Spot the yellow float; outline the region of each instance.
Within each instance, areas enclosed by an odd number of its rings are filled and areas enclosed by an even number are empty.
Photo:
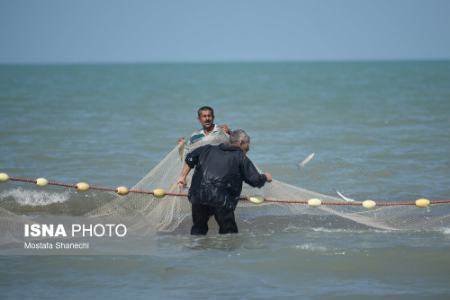
[[[120,186],[116,188],[116,193],[123,196],[123,195],[127,195],[129,193],[129,189],[127,187],[123,186]]]
[[[45,178],[37,178],[36,181],[36,185],[39,186],[43,187],[47,185],[48,184],[48,180]]]
[[[424,198],[420,198],[415,201],[415,205],[420,208],[425,208],[429,206],[430,205],[430,201],[429,200]]]
[[[322,203],[323,202],[319,199],[315,198],[312,198],[308,200],[308,205],[311,207],[319,207]]]
[[[371,209],[375,207],[376,206],[376,202],[372,200],[366,200],[364,201],[363,201],[362,205],[364,208]]]
[[[163,198],[165,196],[165,192],[164,189],[160,188],[155,189],[153,191],[153,195],[157,198]]]
[[[9,180],[9,178],[8,174],[4,173],[0,173],[0,182],[5,182]]]
[[[256,204],[260,204],[264,202],[264,197],[260,196],[250,196],[246,199],[252,203]]]
[[[89,186],[90,187],[88,183],[84,182],[79,182],[81,183],[77,183],[76,186],[77,190],[80,191],[84,192],[85,191],[89,190]]]

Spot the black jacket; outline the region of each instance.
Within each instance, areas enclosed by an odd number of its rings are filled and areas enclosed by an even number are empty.
[[[219,207],[235,208],[239,199],[242,188],[243,181],[254,187],[262,187],[267,180],[266,176],[258,172],[256,168],[247,156],[242,151],[239,147],[225,144],[221,144],[217,146],[209,145],[202,146],[196,149],[187,155],[185,161],[190,167],[195,169],[188,195],[189,201],[196,204],[202,204]]]

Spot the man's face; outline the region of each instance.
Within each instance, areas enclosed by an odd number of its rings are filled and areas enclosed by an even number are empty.
[[[198,117],[199,121],[204,129],[206,130],[210,130],[212,127],[214,123],[214,117],[211,112],[212,111],[206,110],[202,110],[204,111],[201,111]]]

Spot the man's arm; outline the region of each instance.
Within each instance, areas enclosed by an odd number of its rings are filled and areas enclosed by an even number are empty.
[[[200,154],[201,154],[203,150],[209,147],[210,147],[210,145],[206,145],[201,147],[200,147],[191,152],[186,155],[185,161],[178,180],[177,183],[181,185],[186,185],[186,178],[192,168],[193,169],[198,163]]]
[[[252,162],[245,156],[244,156],[241,167],[241,171],[243,176],[244,181],[251,186],[260,188],[261,187],[266,183],[264,182],[270,182],[272,181],[272,177],[270,173],[268,173],[260,174]]]
[[[184,163],[181,173],[177,182],[177,184],[182,185],[180,186],[185,186],[186,184],[186,178],[189,173],[191,169],[191,167],[186,163]]]

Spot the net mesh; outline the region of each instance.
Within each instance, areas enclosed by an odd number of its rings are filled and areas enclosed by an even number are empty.
[[[175,147],[145,176],[130,189],[135,191],[124,196],[117,195],[113,189],[99,189],[82,193],[74,192],[69,194],[72,200],[61,203],[49,204],[44,207],[28,207],[35,210],[16,210],[20,205],[13,211],[0,207],[0,255],[3,250],[13,253],[24,247],[24,224],[56,223],[79,224],[99,223],[104,224],[125,224],[128,230],[127,240],[113,245],[103,246],[98,249],[114,249],[120,253],[129,253],[140,249],[146,253],[147,245],[140,245],[152,240],[145,237],[160,233],[188,233],[191,225],[191,206],[186,196],[188,188],[180,189],[176,183],[181,170],[186,153],[205,144],[218,144],[227,141],[228,137],[223,134],[209,136],[194,145]],[[325,195],[298,187],[281,181],[274,180],[260,189],[254,188],[244,184],[241,197],[262,196],[267,200],[260,204],[255,204],[245,200],[240,201],[235,212],[239,229],[252,232],[285,230],[293,226],[300,226],[308,228],[345,229],[358,229],[432,231],[448,232],[450,227],[450,205],[432,205],[426,208],[418,208],[413,205],[404,205],[384,206],[381,200],[374,209],[367,209],[359,205],[352,205],[341,198]],[[156,188],[162,188],[168,193],[181,194],[177,196],[167,195],[161,199],[149,193],[135,193],[139,191],[151,191]],[[310,198],[317,198],[328,204],[317,207],[310,207],[304,203]],[[52,214],[52,204],[63,209],[56,215]],[[217,226],[212,217],[209,224],[212,232]],[[27,183],[36,183],[33,179],[18,180]],[[63,187],[74,188],[74,185],[56,184]],[[78,215],[79,207],[89,207]],[[42,237],[36,237],[34,241],[46,240]],[[188,177],[188,187],[192,177]]]
[[[236,217],[241,226],[256,226],[267,223],[270,219],[273,226],[281,226],[286,223],[299,223],[305,226],[342,228],[355,227],[362,227],[386,230],[431,230],[448,228],[450,223],[449,205],[437,205],[424,209],[420,209],[414,206],[379,206],[369,210],[360,206],[343,205],[312,207],[303,204],[289,203],[264,202],[260,204],[254,204],[248,201],[240,201],[236,210]],[[157,198],[152,195],[130,194],[123,196],[118,196],[110,202],[91,211],[86,215],[91,217],[112,216],[119,218],[124,216],[131,217],[135,220],[130,226],[131,230],[143,231],[144,233],[155,232],[173,232],[190,224],[191,207],[186,197],[172,196]],[[178,193],[180,190],[176,183],[183,164],[183,159],[188,151],[194,150],[192,145],[187,147],[177,146],[168,153],[166,157],[132,188],[136,190],[151,190],[155,188],[162,188],[167,191]],[[265,185],[262,189],[253,188],[245,184],[241,193],[242,197],[258,195],[268,198],[281,200],[285,199],[306,200],[313,198],[341,203],[346,203],[343,199],[322,194],[297,187],[274,179],[273,182]],[[196,143],[195,148],[206,144],[218,144],[227,140],[225,135],[218,135],[205,138],[202,142]],[[187,188],[180,192],[187,193]]]

